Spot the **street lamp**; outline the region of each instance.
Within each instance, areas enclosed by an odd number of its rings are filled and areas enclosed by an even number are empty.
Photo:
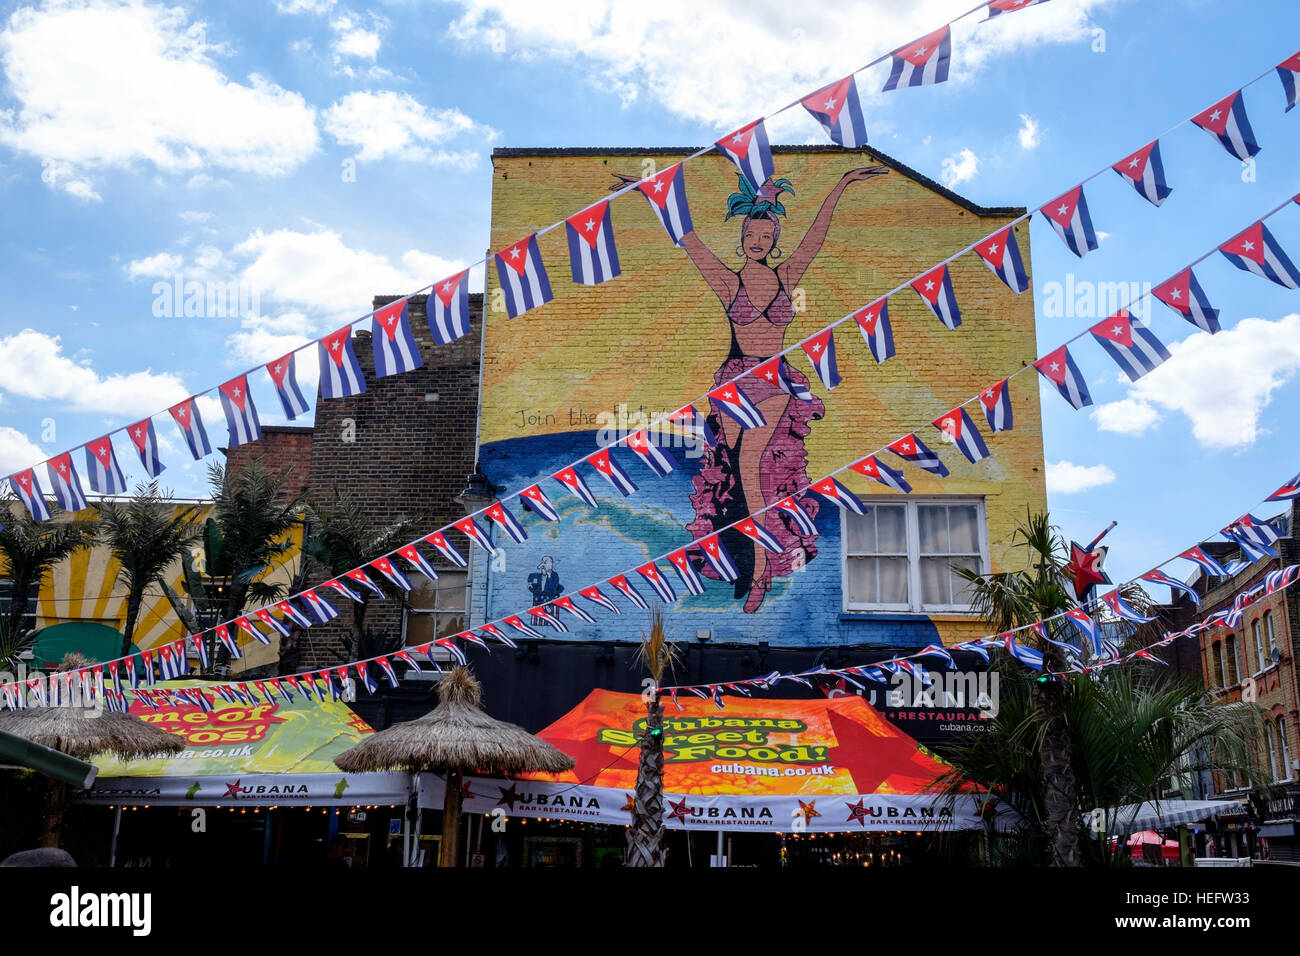
[[[502,486],[495,486],[482,471],[480,464],[476,461],[473,473],[467,476],[465,488],[456,496],[452,500],[462,506],[467,516],[472,515],[486,508],[496,500],[495,493],[506,489]]]

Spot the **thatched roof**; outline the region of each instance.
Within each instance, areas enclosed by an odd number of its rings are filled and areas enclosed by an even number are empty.
[[[539,771],[558,773],[573,769],[574,759],[516,725],[493,719],[480,708],[481,687],[467,668],[455,667],[438,682],[439,705],[424,717],[395,725],[372,736],[336,757],[334,763],[345,772],[400,770],[419,772],[476,772],[497,777]]]
[[[44,706],[0,713],[0,729],[80,759],[87,759],[102,753],[110,752],[125,760],[142,758],[165,752],[177,752],[185,748],[183,737],[163,731],[132,715],[113,712],[100,712],[80,707]]]

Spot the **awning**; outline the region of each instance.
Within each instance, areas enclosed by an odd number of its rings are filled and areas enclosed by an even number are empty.
[[[949,768],[855,695],[831,699],[787,700],[728,698],[725,711],[698,697],[664,705],[665,824],[672,828],[766,831],[941,831],[982,827],[987,797],[960,796],[953,805],[931,788]],[[595,690],[570,712],[538,735],[575,759],[576,769],[563,775],[528,774],[518,779],[467,778],[465,812],[490,813],[501,807],[508,815],[566,819],[622,825],[630,824],[645,706],[639,695]],[[421,777],[420,805],[432,808],[442,807],[443,780],[433,775]],[[991,821],[1002,828],[1019,821],[1009,806],[987,804]]]
[[[1112,819],[1111,834],[1125,834],[1160,827],[1170,827],[1201,822],[1225,813],[1240,812],[1243,806],[1240,801],[1176,800],[1164,800],[1156,802],[1145,802],[1139,805],[1129,804],[1117,808]]]

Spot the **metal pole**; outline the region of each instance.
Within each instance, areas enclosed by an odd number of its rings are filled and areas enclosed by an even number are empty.
[[[122,810],[120,806],[115,809],[110,848],[110,857],[109,868],[115,868],[118,838],[119,834]]]
[[[717,834],[716,853],[716,866],[720,867],[725,866],[724,847],[724,832],[719,830]]]

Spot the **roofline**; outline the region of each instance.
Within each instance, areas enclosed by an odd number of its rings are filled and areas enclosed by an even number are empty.
[[[982,217],[1011,217],[1023,215],[1028,209],[1021,206],[1002,206],[986,207],[975,203],[892,157],[866,145],[854,151],[827,145],[791,145],[770,147],[773,154],[843,154],[864,153],[905,175],[967,210]],[[492,152],[492,158],[563,157],[594,156],[687,156],[707,147],[497,147]]]

